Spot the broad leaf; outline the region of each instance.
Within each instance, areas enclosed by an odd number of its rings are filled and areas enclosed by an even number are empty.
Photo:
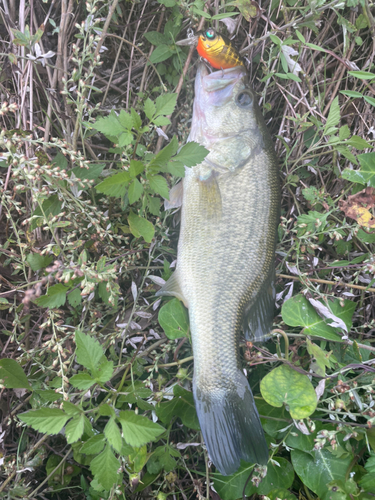
[[[93,372],[96,370],[100,362],[103,357],[103,350],[99,342],[95,339],[89,335],[85,334],[78,329],[75,334],[75,340],[77,345],[76,354],[77,362]]]
[[[189,328],[188,314],[186,309],[183,305],[181,301],[176,298],[174,298],[162,306],[158,315],[158,320],[166,335],[170,339],[175,339],[188,336]]]
[[[295,471],[305,485],[321,498],[324,497],[327,491],[327,486],[331,481],[338,480],[345,481],[345,475],[349,465],[353,459],[352,455],[337,457],[333,455],[326,449],[315,450],[314,456],[299,450],[291,450],[292,463]]]
[[[282,317],[286,324],[290,326],[297,326],[304,327],[304,334],[320,337],[329,340],[340,341],[341,337],[336,333],[338,329],[327,325],[331,320],[321,318],[314,308],[303,295],[297,295],[284,302],[282,309]],[[346,300],[344,302],[344,307],[342,307],[339,299],[326,304],[333,314],[344,321],[349,332],[352,325],[351,319],[355,309],[356,303]]]
[[[126,189],[131,179],[129,173],[124,171],[111,176],[107,178],[96,186],[95,185],[95,189],[100,193],[119,198],[124,196],[126,192]]]
[[[175,93],[166,93],[168,94],[163,94],[157,97],[155,104],[156,104],[156,108],[155,115],[157,116],[162,115],[167,116],[172,114],[175,108],[177,101],[177,94]]]
[[[17,417],[35,430],[47,434],[58,434],[64,426],[70,417],[63,411],[59,409],[55,408],[42,408],[42,409],[30,411],[22,414]]]
[[[144,416],[139,415],[132,411],[120,411],[119,418],[123,432],[123,437],[128,444],[134,447],[138,447],[155,440],[166,431],[164,428],[158,424],[153,422]]]
[[[81,414],[72,419],[66,426],[65,428],[65,432],[68,444],[72,444],[80,439],[83,433],[84,429],[84,416],[85,415]]]
[[[266,402],[275,407],[281,407],[283,404],[288,405],[291,416],[295,419],[301,419],[306,418],[312,414],[315,410],[317,405],[317,397],[314,389],[310,381],[307,376],[296,371],[285,364],[274,369],[263,378],[260,385],[261,393]]]
[[[155,230],[153,224],[146,219],[137,215],[131,210],[128,217],[129,226],[132,233],[136,238],[142,236],[146,242],[150,243],[154,235]]]
[[[368,186],[375,187],[375,152],[365,153],[358,156],[360,164],[360,169],[358,170],[345,169],[342,174],[342,177],[352,182],[356,182]]]
[[[15,360],[11,359],[0,359],[0,384],[9,389],[23,388],[32,389],[25,374],[22,368]]]
[[[103,452],[93,459],[90,464],[90,468],[96,479],[101,485],[104,489],[109,490],[120,481],[121,475],[116,473],[120,466],[120,463],[113,453],[110,446],[108,444]]]
[[[36,299],[37,305],[41,307],[52,308],[57,308],[65,305],[68,288],[63,285],[64,284],[59,283],[59,284],[54,285],[49,288],[47,294]]]
[[[116,452],[120,453],[122,445],[122,439],[120,430],[114,418],[110,418],[106,425],[104,429],[104,434],[108,442],[114,449]]]

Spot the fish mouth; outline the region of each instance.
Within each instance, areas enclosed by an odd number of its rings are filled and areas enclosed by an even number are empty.
[[[232,97],[234,88],[238,82],[246,77],[246,71],[244,67],[238,66],[209,73],[207,68],[204,64],[200,64],[197,71],[195,85],[195,95],[201,103],[206,102],[210,105],[215,106],[221,106],[227,103]]]

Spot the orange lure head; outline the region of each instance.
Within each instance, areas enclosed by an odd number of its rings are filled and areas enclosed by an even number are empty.
[[[239,53],[231,41],[224,36],[216,32],[212,27],[206,30],[198,33],[198,41],[197,50],[200,56],[208,61],[213,68],[218,69],[225,69],[237,66],[244,66],[244,62]]]

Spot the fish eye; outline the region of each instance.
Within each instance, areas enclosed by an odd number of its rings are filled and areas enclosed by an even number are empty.
[[[243,90],[236,96],[235,101],[238,106],[242,108],[250,107],[252,105],[253,101],[253,97],[250,91],[246,90]]]
[[[215,37],[215,33],[214,29],[211,28],[207,30],[205,34],[206,34],[207,38],[212,39]]]

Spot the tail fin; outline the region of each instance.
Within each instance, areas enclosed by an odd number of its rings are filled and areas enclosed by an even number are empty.
[[[217,469],[224,475],[229,475],[233,473],[239,468],[241,459],[250,462],[266,465],[268,460],[268,448],[250,387],[246,378],[242,372],[238,370],[236,381],[225,387],[219,387],[208,390],[201,384],[194,380],[194,396],[197,413],[206,446],[210,457]]]

